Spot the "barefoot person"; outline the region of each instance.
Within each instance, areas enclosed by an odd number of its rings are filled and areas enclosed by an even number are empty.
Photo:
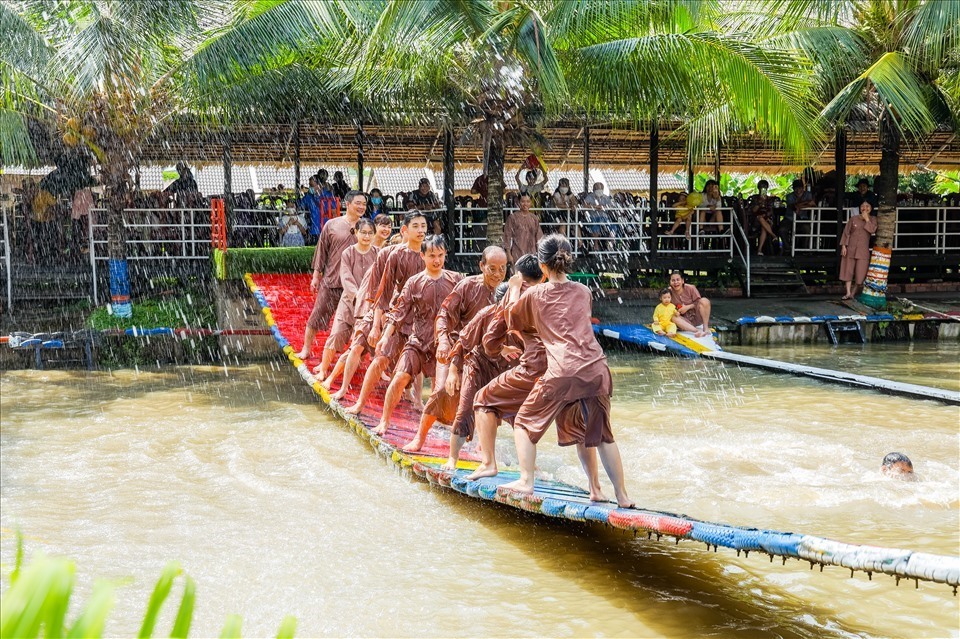
[[[358,242],[344,250],[340,266],[340,279],[343,290],[334,318],[334,322],[329,335],[325,342],[321,362],[312,372],[324,378],[336,354],[346,346],[352,335],[357,304],[357,294],[364,277],[372,265],[378,250],[372,246],[376,230],[374,223],[369,218],[363,217],[358,221],[354,230]]]
[[[537,382],[514,419],[514,434],[520,469],[520,479],[504,485],[505,489],[526,493],[533,493],[536,461],[536,445],[552,422],[556,421],[560,446],[575,445],[589,484],[590,500],[606,501],[599,484],[597,450],[614,489],[619,507],[632,507],[633,503],[626,492],[620,454],[610,426],[610,396],[612,392],[612,377],[602,350],[596,340],[591,323],[592,299],[587,286],[567,279],[574,262],[571,244],[562,236],[555,234],[543,238],[538,245],[538,260],[548,281],[530,289],[521,297],[522,276],[511,277],[511,288],[506,302],[508,328],[522,332],[533,328],[538,332],[547,352],[547,371]]]
[[[507,283],[500,283],[495,294],[495,302],[480,311],[464,328],[457,343],[452,350],[446,385],[447,392],[459,398],[458,408],[451,427],[449,457],[443,468],[449,470],[456,469],[460,452],[465,442],[474,439],[474,400],[477,392],[518,360],[522,347],[505,345],[497,357],[489,357],[483,348],[482,339],[489,329],[498,308],[497,302],[501,301],[508,289]]]
[[[841,250],[840,279],[845,285],[845,294],[841,299],[848,300],[854,297],[857,289],[861,288],[866,277],[870,259],[870,237],[876,233],[878,226],[877,219],[871,215],[873,207],[871,203],[865,200],[859,206],[859,214],[852,217],[847,222],[840,240]]]
[[[474,426],[480,447],[481,463],[468,479],[495,476],[498,472],[495,454],[496,433],[500,420],[506,420],[511,423],[539,377],[547,371],[547,361],[544,345],[535,330],[531,329],[518,334],[522,344],[522,354],[516,366],[498,376],[477,392],[474,398]],[[509,334],[505,315],[506,309],[501,305],[496,310],[487,331],[482,338],[483,349],[487,357],[496,358],[510,354],[506,347],[515,345],[508,343]],[[537,257],[530,253],[519,258],[514,266],[523,281],[519,294],[524,294],[531,287],[541,282],[543,277]]]
[[[430,429],[436,421],[446,424],[452,424],[459,404],[459,395],[447,392],[445,386],[450,351],[458,343],[460,329],[473,319],[479,311],[492,303],[495,290],[505,277],[507,258],[503,249],[497,246],[490,246],[483,250],[479,266],[481,273],[461,280],[443,303],[436,318],[437,372],[431,394],[424,408],[417,435],[403,449],[409,451],[416,451],[421,448]]]
[[[315,251],[313,262],[313,275],[310,286],[311,291],[317,294],[313,310],[306,325],[302,349],[295,355],[301,359],[310,357],[313,343],[318,331],[327,327],[337,307],[343,290],[340,278],[340,263],[344,249],[357,242],[353,231],[366,206],[366,196],[360,191],[350,191],[345,195],[346,212],[343,216],[329,220],[323,227]]]
[[[392,303],[402,290],[408,279],[423,270],[424,264],[421,254],[421,246],[426,236],[427,222],[425,215],[414,208],[406,213],[403,226],[406,230],[407,242],[392,252],[387,258],[379,285],[374,294],[367,298],[374,304],[374,315],[368,335],[368,345],[376,348],[373,359],[366,372],[357,401],[351,406],[345,409],[347,413],[358,414],[380,380],[381,376],[397,361],[412,326],[412,318],[406,324],[395,327],[387,341],[380,340],[384,314],[391,308]]]
[[[444,269],[446,247],[443,235],[431,235],[424,240],[421,247],[424,270],[407,280],[395,304],[385,316],[384,330],[377,345],[377,353],[384,352],[398,327],[410,324],[412,329],[403,347],[384,399],[380,422],[374,432],[380,436],[386,433],[394,409],[408,385],[419,375],[435,379],[436,363],[435,320],[443,302],[463,277],[460,273]]]
[[[673,319],[679,330],[693,332],[696,337],[702,337],[710,334],[709,322],[711,309],[711,302],[706,298],[702,297],[696,287],[685,283],[683,276],[679,271],[675,271],[670,275],[669,285],[672,303],[676,306],[678,313]]]
[[[343,374],[343,382],[340,389],[333,395],[333,399],[341,400],[349,390],[354,376],[364,354],[374,355],[373,350],[368,341],[369,335],[373,325],[375,311],[371,296],[371,289],[375,292],[383,275],[389,255],[400,248],[401,244],[388,244],[378,252],[372,265],[362,280],[356,303],[356,320],[350,343],[345,352],[338,360],[329,376],[321,383],[328,391],[339,377]],[[398,236],[405,236],[407,227],[403,226]]]

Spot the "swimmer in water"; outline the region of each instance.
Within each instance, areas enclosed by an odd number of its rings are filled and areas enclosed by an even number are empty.
[[[881,472],[886,476],[901,479],[906,479],[911,480],[916,478],[911,460],[904,454],[897,452],[893,452],[886,455],[882,461]]]

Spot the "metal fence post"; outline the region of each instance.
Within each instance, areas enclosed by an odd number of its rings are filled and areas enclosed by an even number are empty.
[[[94,236],[94,212],[92,209],[87,217],[88,225],[88,234],[89,246],[88,251],[90,260],[92,279],[92,302],[95,307],[98,302],[98,287],[96,263],[95,245]]]
[[[8,223],[8,218],[6,209],[3,210],[3,230],[4,258],[7,277],[6,276],[7,300],[7,311],[8,313],[13,309],[12,284],[13,277],[11,263],[11,250],[9,238]]]

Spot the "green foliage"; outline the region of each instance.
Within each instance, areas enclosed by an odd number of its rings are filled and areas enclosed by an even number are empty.
[[[245,273],[305,273],[311,270],[314,247],[310,246],[300,247],[251,248],[229,249],[226,255],[226,279],[242,279]]]
[[[105,307],[100,307],[94,310],[88,318],[88,326],[99,330],[122,329],[134,327],[152,328],[157,327],[208,327],[216,325],[216,315],[214,306],[208,295],[201,290],[195,289],[180,295],[170,297],[141,299],[134,305],[132,318],[123,319],[109,313]]]
[[[937,174],[932,192],[941,195],[960,193],[960,170],[946,171]]]
[[[0,639],[33,639],[41,637],[101,638],[115,601],[113,585],[105,581],[96,582],[90,597],[82,607],[76,620],[70,625],[66,619],[74,586],[75,565],[72,561],[37,554],[26,568],[20,571],[19,550],[17,566],[11,577],[11,584],[2,597],[3,605],[0,611]],[[173,562],[166,566],[151,595],[138,637],[147,638],[154,636],[157,618],[176,581],[183,574],[184,589],[170,636],[176,638],[187,638],[193,617],[195,594],[195,582],[185,574],[177,563]],[[229,614],[220,636],[233,638],[241,636],[241,616]],[[281,623],[277,638],[293,638],[296,628],[296,619],[288,615]],[[22,549],[22,536],[18,534],[18,548]]]

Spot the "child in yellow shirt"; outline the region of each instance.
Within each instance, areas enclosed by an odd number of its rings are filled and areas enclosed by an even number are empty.
[[[653,320],[651,327],[656,334],[672,336],[677,334],[677,326],[672,320],[674,316],[678,314],[677,307],[671,302],[671,293],[669,288],[664,288],[659,292],[660,302],[655,309]]]

